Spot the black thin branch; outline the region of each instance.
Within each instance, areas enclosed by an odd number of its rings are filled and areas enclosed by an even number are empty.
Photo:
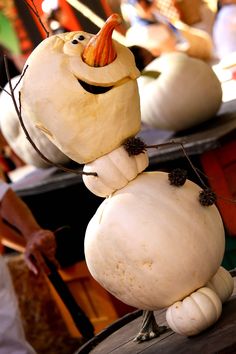
[[[236,204],[236,200],[225,198],[227,197],[219,196],[217,194],[217,198],[218,198],[224,201],[224,202],[228,202]]]
[[[11,96],[11,93],[10,93],[4,88],[0,85],[0,89],[6,93]]]
[[[32,5],[31,6],[27,0],[23,0],[25,3],[29,8],[35,15],[40,23],[40,24],[45,32],[47,37],[49,37],[49,33],[42,21],[39,14],[36,6],[35,5],[34,0],[31,0]]]
[[[186,151],[182,142],[171,141],[169,142],[159,144],[146,146],[146,148],[156,148],[156,149],[163,146],[173,145],[180,145],[181,148],[184,154],[184,155],[189,163],[191,167],[195,173],[199,180],[205,189],[207,186],[204,182],[197,170],[197,169],[193,164],[191,160]]]
[[[24,76],[26,71],[28,67],[28,66],[27,64],[23,70],[22,74],[21,74],[19,79],[13,89],[14,92],[15,90],[21,81],[23,77]]]
[[[144,147],[149,148],[156,148],[156,149],[163,146],[174,145],[172,144],[180,145],[185,156],[191,167],[195,173],[205,189],[209,187],[204,183],[204,182],[200,176],[200,173],[206,177],[208,180],[209,178],[209,177],[205,175],[205,174],[194,166],[185,149],[183,143],[174,141],[172,141],[168,142],[154,145],[147,146],[147,145]],[[217,193],[217,198],[223,200],[223,201],[236,204],[236,200],[227,198],[219,195]],[[199,173],[198,172],[199,170]]]

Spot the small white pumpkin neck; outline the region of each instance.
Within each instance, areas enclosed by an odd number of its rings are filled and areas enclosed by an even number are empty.
[[[96,172],[98,176],[91,176],[83,175],[83,180],[87,188],[93,193],[98,196],[106,197],[112,194],[117,190],[119,190],[126,186],[130,181],[136,178],[139,174],[145,170],[149,163],[148,155],[146,151],[139,154],[130,156],[123,146],[120,147],[84,166],[83,172]]]

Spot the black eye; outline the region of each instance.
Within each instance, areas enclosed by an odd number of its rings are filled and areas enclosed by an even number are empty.
[[[72,44],[78,44],[78,40],[74,39],[73,41],[72,39]]]
[[[79,41],[82,41],[86,38],[82,35],[80,35],[78,38]]]

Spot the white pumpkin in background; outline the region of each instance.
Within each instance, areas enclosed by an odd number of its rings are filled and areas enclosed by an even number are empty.
[[[156,78],[145,76],[141,76],[138,80],[141,108],[141,115],[142,121],[152,127],[165,130],[178,131],[187,129],[214,118],[220,107],[222,102],[222,92],[221,83],[212,69],[207,63],[199,59],[193,58],[183,53],[174,52],[163,55],[154,60],[146,67],[144,71],[149,72],[161,72],[160,76]]]
[[[46,168],[51,166],[43,160],[36,151],[26,137],[14,107],[12,99],[6,92],[2,91],[0,95],[0,126],[2,134],[11,148],[21,159],[24,163],[40,168]],[[35,127],[31,120],[22,112],[23,121],[32,140],[40,151],[50,160],[55,163],[66,164],[71,160],[53,144],[42,131]],[[13,88],[19,82],[20,76],[17,76],[11,80]],[[18,104],[19,101],[19,90],[21,85],[18,85],[15,91],[15,97]],[[10,93],[9,83],[4,88]]]

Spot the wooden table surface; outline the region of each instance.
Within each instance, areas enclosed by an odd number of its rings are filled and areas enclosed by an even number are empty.
[[[140,353],[151,354],[228,354],[236,354],[236,291],[235,289],[233,294],[227,302],[223,304],[222,314],[219,320],[210,328],[200,334],[193,337],[185,337],[178,334],[169,329],[159,337],[143,343],[137,343],[132,340],[138,332],[141,322],[141,312],[139,311],[129,314],[119,320],[96,336],[77,351],[76,354],[84,354],[88,353],[95,354],[136,354]],[[165,310],[154,312],[159,325],[167,325],[165,318]],[[235,285],[236,289],[236,282],[234,277]]]

